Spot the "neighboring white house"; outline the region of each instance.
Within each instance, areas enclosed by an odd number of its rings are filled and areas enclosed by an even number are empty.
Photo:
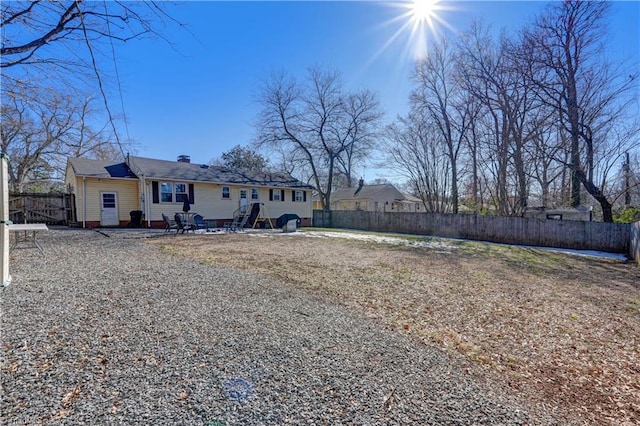
[[[115,162],[76,158],[68,158],[66,170],[65,182],[70,192],[75,194],[77,218],[82,227],[115,226],[126,226],[131,219],[131,211],[142,211],[143,223],[149,227],[164,227],[162,214],[171,218],[181,210],[186,199],[190,203],[191,212],[200,214],[214,226],[220,226],[232,220],[238,210],[245,209],[253,203],[262,203],[264,210],[273,221],[283,214],[297,214],[305,227],[312,224],[312,187],[284,173],[252,172],[240,172],[226,168],[191,163],[188,156],[180,156],[177,161],[170,161],[130,156],[123,162]]]
[[[349,210],[411,212],[424,212],[422,201],[418,198],[401,192],[391,184],[371,185],[364,185],[361,179],[357,188],[343,188],[335,190],[331,195],[331,210]]]

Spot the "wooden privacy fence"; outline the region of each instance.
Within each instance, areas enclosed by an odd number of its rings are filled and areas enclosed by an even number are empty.
[[[334,211],[328,212],[314,209],[313,226],[353,229],[382,232],[391,232],[468,239],[510,244],[540,246],[599,251],[630,254],[631,234],[632,225],[611,223],[533,219],[510,217],[429,213],[376,212],[362,211]]]
[[[9,219],[14,223],[44,223],[52,225],[68,225],[76,220],[75,203],[74,194],[22,193],[18,193],[9,195]]]

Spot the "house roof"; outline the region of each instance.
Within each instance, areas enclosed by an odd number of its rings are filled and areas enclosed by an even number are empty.
[[[402,193],[403,197],[404,197],[403,201],[407,202],[418,203],[422,203],[422,201],[421,199],[410,194],[404,193]]]
[[[376,195],[389,190],[397,193],[396,200],[401,200],[405,197],[391,184],[382,184],[378,185],[365,185],[356,193],[357,188],[341,188],[334,191],[331,195],[332,201],[355,200],[371,199],[376,198]]]
[[[77,176],[81,176],[103,178],[136,178],[136,177],[125,163],[119,162],[98,160],[83,158],[69,158],[68,161]]]
[[[241,172],[231,170],[225,167],[213,166],[183,162],[162,160],[133,156],[128,156],[127,161],[123,162],[107,162],[82,158],[68,158],[77,176],[106,177],[132,177],[143,176],[147,179],[162,179],[180,181],[222,183],[288,188],[313,189],[313,187],[302,182],[285,173],[255,172]],[[118,172],[123,175],[112,175]]]
[[[152,179],[184,180],[189,181],[200,181],[205,182],[214,181],[219,182],[223,176],[212,174],[209,170],[208,166],[204,165],[184,162],[161,160],[134,156],[128,156],[128,163],[131,168],[137,175]]]

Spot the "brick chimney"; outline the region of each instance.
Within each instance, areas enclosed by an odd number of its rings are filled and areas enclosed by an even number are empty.
[[[186,163],[190,163],[190,156],[188,155],[180,155],[177,157],[177,161],[179,162]]]

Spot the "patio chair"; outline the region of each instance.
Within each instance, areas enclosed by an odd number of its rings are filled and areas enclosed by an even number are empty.
[[[180,215],[181,214],[176,213],[174,217],[177,228],[176,234],[181,231],[184,234],[186,230],[188,232],[189,230],[194,231],[194,227],[189,223],[183,221]]]
[[[204,229],[208,231],[208,226],[205,222],[202,215],[196,213],[193,217],[193,221],[195,226],[195,230],[202,229]]]
[[[164,214],[162,214],[162,217],[165,224],[165,232],[170,232],[170,230],[174,229],[178,230],[178,226],[175,221],[169,219],[169,217]]]

